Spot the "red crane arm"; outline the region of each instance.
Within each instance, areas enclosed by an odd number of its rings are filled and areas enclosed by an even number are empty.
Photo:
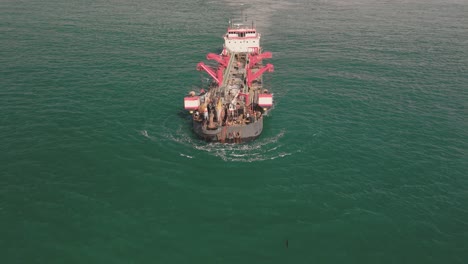
[[[223,82],[223,78],[224,72],[225,67],[221,65],[220,64],[217,70],[217,75],[218,85],[221,86]]]
[[[272,53],[270,52],[264,52],[264,53],[256,55],[250,55],[249,53],[249,67],[251,68],[256,64],[262,60],[264,59],[268,59],[272,58]]]
[[[274,71],[274,66],[271,64],[265,64],[267,65],[263,67],[258,70],[257,72],[253,73],[252,73],[250,68],[248,68],[247,77],[248,86],[251,86],[251,83],[265,72],[265,71],[272,72]]]
[[[205,70],[213,79],[214,80],[219,84],[220,84],[220,82],[217,75],[220,75],[216,73],[215,70],[210,67],[206,65],[202,62],[201,62],[197,64],[197,70],[200,71]]]
[[[218,62],[220,64],[226,68],[229,62],[229,57],[227,56],[218,55],[213,53],[210,53],[205,57],[209,60],[214,60]]]

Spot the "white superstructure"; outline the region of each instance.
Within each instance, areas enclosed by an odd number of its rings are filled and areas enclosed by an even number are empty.
[[[252,53],[256,53],[259,51],[261,34],[257,32],[253,25],[249,26],[241,23],[234,22],[230,22],[227,32],[224,36],[225,41],[224,46],[229,52],[233,52],[237,53],[242,52]]]

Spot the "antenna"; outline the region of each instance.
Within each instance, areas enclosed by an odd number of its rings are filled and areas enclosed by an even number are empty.
[[[242,20],[244,16],[243,13],[243,5],[245,4],[240,4],[241,8],[241,20]]]
[[[241,15],[240,19],[242,23],[243,22],[247,21],[247,17],[246,13],[244,16],[244,4],[242,3],[240,4],[241,8]]]

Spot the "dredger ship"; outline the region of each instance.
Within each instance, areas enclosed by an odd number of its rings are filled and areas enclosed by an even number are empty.
[[[272,58],[272,52],[263,52],[260,44],[261,34],[257,32],[253,22],[249,25],[240,21],[230,20],[227,31],[224,35],[224,44],[221,54],[210,53],[206,55],[207,60],[214,61],[215,66],[206,65],[203,61],[197,64],[197,70],[206,72],[211,78],[207,87],[201,88],[199,92],[191,91],[184,99],[184,108],[190,112],[194,131],[199,137],[211,142],[234,143],[240,143],[252,140],[260,136],[263,129],[263,120],[273,105],[273,94],[263,86],[263,73],[268,72],[273,72],[275,67],[271,64],[263,64],[263,60]]]

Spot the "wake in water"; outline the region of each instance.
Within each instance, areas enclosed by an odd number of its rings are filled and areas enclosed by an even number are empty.
[[[178,155],[190,159],[195,159],[199,156],[209,154],[220,158],[225,161],[248,162],[271,160],[292,155],[302,150],[286,151],[287,147],[281,144],[281,140],[285,134],[285,130],[280,131],[277,135],[266,137],[263,135],[251,142],[238,144],[208,143],[196,137],[192,131],[190,125],[186,125],[190,122],[186,115],[180,116],[184,121],[180,123],[176,129],[173,124],[174,117],[169,116],[160,122],[159,131],[140,130],[140,134],[150,140],[159,142],[161,147],[168,151],[179,151]],[[183,148],[175,147],[174,143]]]
[[[280,139],[284,136],[285,132],[283,131],[273,137],[265,138],[261,137],[252,142],[239,144],[207,143],[183,131],[182,127],[175,133],[166,134],[166,138],[190,148],[205,152],[220,158],[225,161],[250,162],[267,160],[285,157],[294,154],[282,151],[281,152],[282,146]],[[181,154],[179,155],[191,158],[196,157],[196,155]]]

